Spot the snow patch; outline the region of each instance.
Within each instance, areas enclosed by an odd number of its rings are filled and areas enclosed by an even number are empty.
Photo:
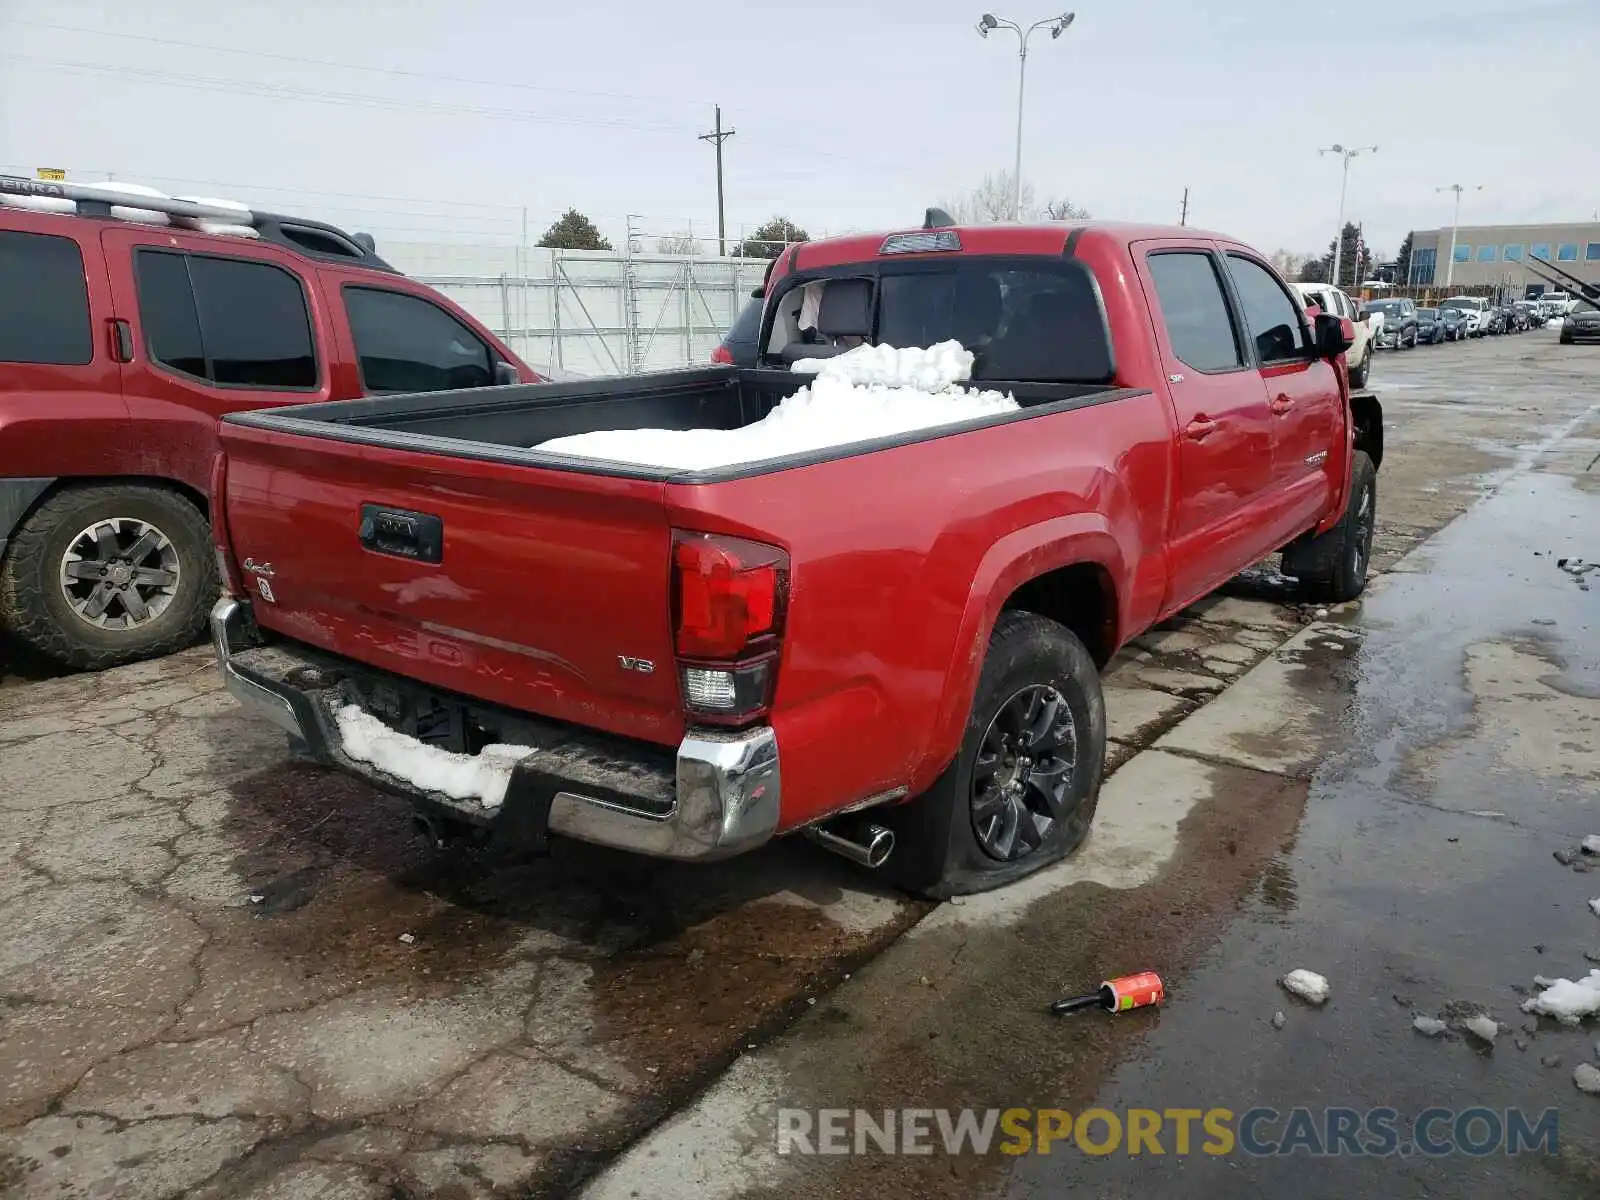
[[[213,219],[197,218],[179,218],[182,223],[204,233],[249,238],[259,238],[259,232],[252,226]],[[178,200],[213,208],[218,208],[247,213],[251,211],[247,205],[236,201],[202,196],[176,196]]]
[[[439,793],[459,800],[476,799],[488,810],[502,804],[515,764],[535,751],[533,747],[505,744],[486,745],[478,755],[459,754],[430,745],[393,730],[355,705],[344,705],[336,714],[345,754],[420,789]]]
[[[968,391],[955,386],[971,377],[973,354],[952,340],[925,349],[862,345],[834,358],[802,360],[792,364],[795,372],[815,376],[814,381],[780,403],[765,418],[739,429],[660,430],[656,429],[600,431],[557,438],[539,444],[535,448],[556,453],[680,470],[700,470],[758,461],[916,431],[1019,410],[1014,397],[995,390]]]
[[[1554,1017],[1565,1025],[1578,1025],[1586,1017],[1600,1014],[1600,969],[1595,969],[1577,981],[1561,978],[1552,980],[1536,977],[1535,982],[1545,989],[1541,994],[1522,1003],[1522,1011]]]
[[[1498,1023],[1492,1018],[1483,1014],[1477,1014],[1467,1019],[1463,1024],[1467,1030],[1486,1043],[1493,1043],[1499,1032]]]
[[[1593,855],[1600,855],[1600,835],[1589,835],[1582,840],[1581,847],[1584,852]]]
[[[159,226],[171,225],[171,221],[166,213],[130,206],[112,205],[110,211],[113,218],[144,224]],[[106,181],[93,184],[96,189],[136,197],[141,196],[149,198],[171,198],[159,190],[145,185],[115,181]]]
[[[1413,1028],[1418,1032],[1428,1037],[1435,1038],[1442,1036],[1448,1031],[1448,1025],[1445,1021],[1423,1015],[1419,1015],[1413,1019]]]
[[[1306,969],[1296,969],[1285,975],[1280,984],[1288,991],[1314,1005],[1322,1005],[1328,1000],[1330,993],[1329,981],[1321,975]]]
[[[1586,1094],[1600,1096],[1600,1069],[1595,1068],[1592,1064],[1585,1063],[1578,1066],[1574,1071],[1573,1080],[1578,1089]]]
[[[1596,898],[1588,901],[1588,904],[1591,910],[1596,916],[1600,916],[1600,898]]]

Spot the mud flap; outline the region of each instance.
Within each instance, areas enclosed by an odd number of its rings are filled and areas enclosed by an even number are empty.
[[[499,817],[494,826],[496,833],[510,844],[542,857],[548,855],[549,820],[554,798],[560,787],[559,781],[545,772],[532,768],[525,760],[514,767],[507,788]]]

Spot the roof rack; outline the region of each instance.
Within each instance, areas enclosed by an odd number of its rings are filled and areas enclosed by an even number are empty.
[[[0,174],[0,199],[5,196],[72,201],[79,216],[111,218],[113,207],[157,212],[189,221],[207,221],[253,228],[260,238],[321,261],[357,263],[365,267],[396,273],[395,269],[376,255],[374,238],[364,233],[350,234],[330,224],[309,219],[255,211],[248,208],[201,204],[164,196],[148,196],[95,185],[45,181]]]

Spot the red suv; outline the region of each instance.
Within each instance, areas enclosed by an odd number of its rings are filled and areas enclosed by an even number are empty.
[[[136,199],[105,189],[0,176],[0,631],[71,667],[97,669],[169,652],[199,638],[219,589],[206,500],[218,454],[217,419],[236,410],[383,394],[542,381],[481,323],[437,293],[403,277],[375,254],[371,240],[319,222],[162,198]]]

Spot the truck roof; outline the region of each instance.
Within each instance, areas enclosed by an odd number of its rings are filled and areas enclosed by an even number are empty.
[[[920,257],[957,250],[969,254],[1060,255],[1068,242],[1089,234],[1107,237],[1121,244],[1158,239],[1218,240],[1237,244],[1237,238],[1200,228],[1091,219],[1078,221],[972,225],[968,224],[928,225],[918,228],[851,234],[797,244],[790,251],[789,270],[813,269],[879,259],[888,238],[924,235],[952,234],[959,245],[914,253],[900,252],[889,257]]]

